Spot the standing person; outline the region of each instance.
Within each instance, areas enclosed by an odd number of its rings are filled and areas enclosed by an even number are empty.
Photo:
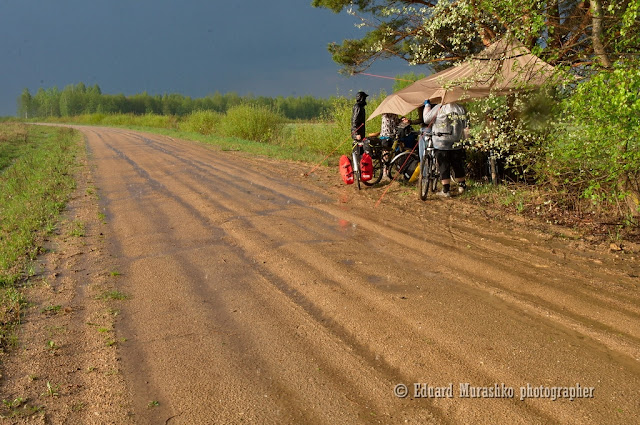
[[[371,147],[369,141],[365,136],[365,120],[366,116],[365,111],[367,93],[359,91],[356,96],[356,102],[353,107],[352,112],[351,127],[352,137],[354,141],[363,141],[363,149],[365,153],[372,155]]]
[[[465,150],[460,146],[455,146],[455,144],[465,138],[466,129],[470,128],[467,111],[464,107],[456,103],[450,103],[448,104],[440,105],[433,108],[425,114],[424,121],[428,126],[433,122],[431,126],[433,144],[435,149],[435,153],[439,168],[443,189],[438,195],[444,197],[450,197],[451,168],[453,170],[458,186],[458,192],[463,193],[466,188],[465,169]]]
[[[361,140],[365,138],[365,119],[366,117],[365,113],[366,99],[368,96],[365,92],[359,91],[356,96],[356,102],[354,105],[352,110],[351,127],[352,138],[357,141]]]

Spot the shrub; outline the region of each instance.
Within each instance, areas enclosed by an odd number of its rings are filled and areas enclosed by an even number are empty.
[[[223,118],[223,114],[216,112],[205,110],[199,110],[193,112],[186,117],[179,125],[180,130],[192,132],[196,132],[201,134],[208,135],[214,134]]]
[[[147,114],[138,116],[134,116],[134,124],[140,126],[158,128],[175,128],[175,120],[173,116],[167,115],[160,115],[152,113]]]
[[[579,85],[572,96],[566,99],[563,104],[563,116],[556,128],[557,137],[551,140],[547,151],[548,171],[555,184],[592,201],[595,205],[615,205],[622,200],[626,201],[632,214],[639,214],[640,178],[640,143],[638,137],[640,130],[640,69],[637,64],[618,64],[615,69],[600,72],[588,81]]]
[[[245,104],[231,107],[220,123],[220,131],[221,135],[229,137],[234,137],[249,140],[268,143],[276,140],[280,135],[285,123],[284,116],[267,107],[248,105]]]
[[[533,182],[540,177],[537,173],[541,162],[543,158],[540,153],[540,149],[545,144],[550,132],[550,127],[548,123],[554,112],[553,100],[554,96],[551,92],[540,91],[533,93],[512,95],[508,97],[502,96],[492,96],[488,98],[476,100],[466,105],[470,113],[471,129],[471,137],[466,143],[470,152],[480,158],[485,158],[490,152],[498,157],[509,179]]]
[[[131,125],[135,125],[135,115],[131,114],[111,114],[104,117],[103,122],[104,125],[123,126]]]
[[[323,154],[327,154],[334,150],[340,141],[340,135],[338,134],[337,127],[334,123],[328,122],[318,122],[316,123],[302,123],[288,124],[284,130],[280,141],[280,145],[293,147],[297,149],[306,149],[315,153]]]
[[[108,115],[101,113],[94,113],[90,114],[84,114],[72,116],[60,117],[47,117],[46,122],[74,123],[80,124],[99,125],[103,124]],[[36,119],[33,121],[41,121]]]

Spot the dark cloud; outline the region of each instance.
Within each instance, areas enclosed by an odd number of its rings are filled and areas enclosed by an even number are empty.
[[[196,0],[191,1],[111,0],[106,2],[31,0],[0,0],[0,54],[4,63],[0,83],[0,115],[15,115],[17,98],[25,87],[34,93],[41,87],[64,86],[82,81],[87,85],[99,84],[104,93],[128,95],[146,91],[151,94],[178,93],[194,97],[202,97],[217,91],[269,96],[310,95],[324,97],[364,90],[375,94],[381,89],[390,91],[392,81],[364,76],[347,78],[339,75],[326,49],[327,43],[357,36],[364,31],[355,28],[353,18],[344,14],[336,15],[326,10],[311,8],[310,1],[290,0],[228,2]],[[390,76],[410,70],[402,61],[393,61],[375,66],[372,72]]]

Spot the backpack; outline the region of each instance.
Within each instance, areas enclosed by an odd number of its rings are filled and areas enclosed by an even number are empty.
[[[418,133],[414,130],[410,124],[401,124],[397,129],[396,135],[397,139],[403,142],[406,149],[411,149],[416,145]]]
[[[400,124],[397,128],[396,132],[396,136],[398,140],[403,140],[409,137],[413,131],[413,129],[410,124]]]
[[[436,121],[433,127],[434,134],[440,137],[444,136],[446,139],[456,141],[464,138],[463,134],[464,130],[468,125],[468,117],[465,109],[456,104],[452,104],[449,108],[453,110],[445,114],[438,113]]]

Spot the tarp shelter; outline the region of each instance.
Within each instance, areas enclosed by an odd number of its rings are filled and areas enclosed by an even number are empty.
[[[491,94],[503,95],[522,90],[529,90],[543,85],[555,72],[554,68],[533,54],[517,40],[509,42],[504,39],[495,42],[477,55],[462,64],[452,67],[417,81],[409,86],[386,97],[369,117],[369,119],[384,113],[391,113],[405,115],[422,105],[426,99],[437,100],[442,103],[448,103],[486,97]]]

